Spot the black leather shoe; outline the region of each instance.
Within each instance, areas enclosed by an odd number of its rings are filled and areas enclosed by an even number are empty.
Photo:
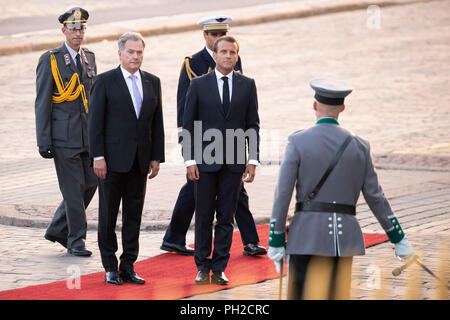
[[[63,246],[63,247],[67,248],[67,240],[65,239],[59,238],[45,233],[44,238],[52,242],[57,242]]]
[[[190,255],[190,256],[194,255],[194,250],[189,248],[188,247],[176,244],[169,243],[165,241],[164,240],[160,248],[161,249],[170,252],[174,252],[180,255]]]
[[[92,255],[92,252],[88,250],[85,248],[70,248],[72,249],[68,249],[68,253],[73,255],[76,256],[88,257]]]
[[[220,285],[227,285],[228,283],[228,279],[223,272],[213,272],[213,273],[211,276],[211,283],[217,284]]]
[[[107,272],[109,271],[105,272],[105,282],[110,284],[117,285],[122,285],[123,283],[121,276],[120,277],[119,272],[115,271]]]
[[[248,256],[263,255],[267,254],[267,251],[265,247],[260,246],[257,244],[249,243],[251,244],[247,244],[244,248],[243,254]]]
[[[199,271],[197,275],[195,280],[195,284],[199,284],[200,285],[205,284],[209,284],[210,282],[209,272],[203,271]]]
[[[125,271],[120,270],[120,277],[122,278],[123,282],[135,284],[145,284],[146,281],[142,278],[138,276],[136,272],[132,269]]]

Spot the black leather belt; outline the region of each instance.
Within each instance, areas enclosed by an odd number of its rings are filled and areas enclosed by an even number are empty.
[[[323,212],[337,213],[346,214],[356,215],[356,207],[354,206],[342,204],[332,203],[328,203],[312,201],[307,201],[303,202],[296,202],[296,212],[304,211]]]

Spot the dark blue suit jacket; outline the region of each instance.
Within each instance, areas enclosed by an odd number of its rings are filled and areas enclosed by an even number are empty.
[[[225,162],[230,171],[238,173],[244,173],[247,160],[246,150],[248,149],[250,159],[259,160],[259,121],[257,95],[255,81],[235,71],[233,75],[233,82],[231,104],[227,114],[224,113],[218,89],[217,81],[215,72],[211,72],[200,77],[192,79],[186,97],[186,102],[183,121],[183,129],[191,134],[190,148],[185,144],[189,141],[183,140],[184,161],[195,159],[200,172],[216,172],[220,170]],[[227,145],[227,129],[232,129],[231,133],[235,132],[240,129],[241,133],[250,132],[252,137],[248,139],[244,139],[239,142],[235,139],[231,140],[232,144]],[[209,129],[214,129],[222,135],[222,141],[214,139],[210,141],[204,141],[204,133]],[[204,158],[199,158],[195,150],[201,150],[201,155],[210,154],[217,157],[215,163],[206,163]],[[202,129],[202,137],[194,136],[194,121],[201,121]],[[211,153],[211,143],[221,144],[223,155]],[[201,138],[201,146],[198,144]],[[227,154],[232,156],[227,158]]]
[[[183,122],[183,118],[185,103],[185,99],[186,95],[191,79],[205,74],[209,72],[215,68],[215,62],[211,56],[205,48],[195,54],[191,57],[186,57],[182,67],[181,72],[179,78],[177,94],[177,126],[182,128]],[[242,73],[242,65],[240,56],[237,63],[236,62],[235,70]],[[192,71],[188,71],[189,68]]]

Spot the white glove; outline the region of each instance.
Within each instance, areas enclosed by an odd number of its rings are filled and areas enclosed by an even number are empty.
[[[404,237],[404,238],[399,242],[395,244],[395,250],[396,256],[400,257],[399,258],[408,260],[413,257],[414,253],[413,249],[409,243],[407,237],[406,233]]]
[[[269,245],[268,256],[269,258],[274,261],[275,266],[278,273],[280,273],[281,269],[281,265],[280,261],[283,260],[285,260],[286,253],[285,252],[285,248],[283,247],[270,247]]]

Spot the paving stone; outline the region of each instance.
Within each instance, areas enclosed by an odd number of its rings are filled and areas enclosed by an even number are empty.
[[[449,243],[450,213],[447,209],[450,202],[450,142],[448,138],[449,113],[442,103],[450,100],[449,79],[450,43],[448,39],[450,1],[433,1],[403,6],[381,8],[382,24],[379,30],[367,28],[367,11],[362,10],[268,23],[264,25],[233,27],[232,32],[239,40],[245,74],[256,79],[260,105],[261,127],[269,138],[261,148],[262,162],[275,164],[258,167],[256,181],[246,187],[250,197],[250,207],[258,224],[270,219],[273,196],[286,139],[293,132],[313,125],[312,94],[307,81],[318,75],[336,76],[351,79],[356,91],[349,96],[346,111],[339,120],[342,125],[370,141],[381,184],[413,246],[433,270],[437,270],[439,245]],[[14,76],[0,79],[3,94],[0,106],[0,231],[2,238],[0,245],[0,290],[68,279],[67,266],[76,265],[85,274],[102,270],[96,239],[98,196],[94,197],[87,210],[88,226],[87,247],[95,253],[87,260],[71,256],[58,244],[50,243],[43,238],[44,231],[61,199],[52,162],[39,157],[36,146],[34,121],[35,69],[39,52],[0,57],[0,73]],[[180,187],[185,183],[185,171],[176,137],[176,87],[182,59],[202,47],[203,40],[198,30],[176,34],[147,37],[148,47],[142,68],[158,75],[162,80],[166,138],[167,162],[163,164],[159,176],[148,184],[142,224],[140,260],[162,253],[159,248]],[[380,294],[375,290],[366,288],[369,277],[367,267],[378,266],[388,289],[385,297],[392,299],[405,299],[408,273],[395,278],[391,274],[392,269],[402,264],[394,257],[392,244],[386,243],[368,249],[365,256],[355,258],[352,286],[352,299],[370,299]],[[231,299],[251,297],[258,299],[278,299],[278,279],[195,297],[202,299]],[[106,41],[88,45],[96,54],[99,72],[117,67],[116,42]],[[384,232],[361,196],[358,202],[358,217],[364,232]],[[422,299],[431,299],[436,288],[434,279],[420,271]],[[188,244],[194,241],[192,228],[188,234]],[[291,201],[291,215],[295,203]],[[172,50],[175,42],[178,50]],[[322,49],[325,42],[328,50]]]

